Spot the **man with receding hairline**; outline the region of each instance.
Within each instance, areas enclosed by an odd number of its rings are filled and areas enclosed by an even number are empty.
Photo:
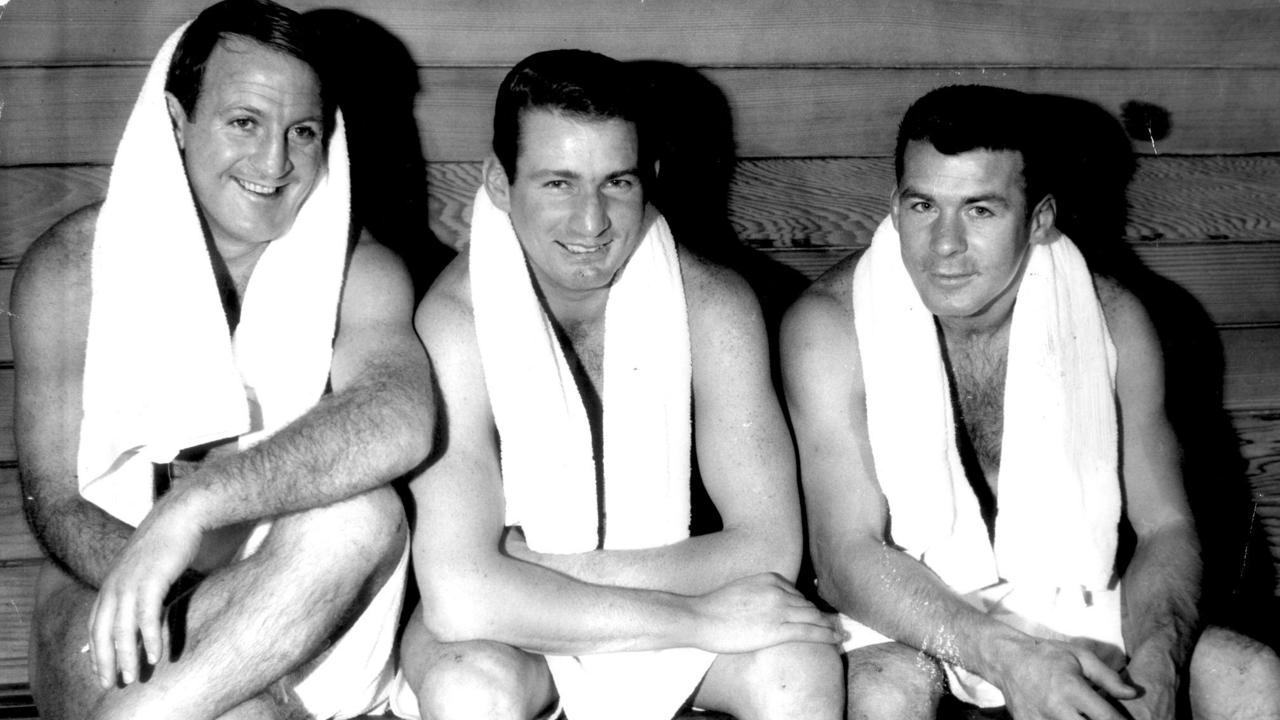
[[[25,256],[14,283],[12,329],[17,379],[16,432],[26,515],[50,559],[38,579],[31,648],[32,692],[43,718],[173,718],[352,717],[381,708],[393,673],[392,655],[407,563],[407,531],[399,498],[386,484],[419,464],[430,450],[434,416],[427,359],[411,327],[413,293],[407,273],[396,257],[350,226],[346,144],[340,116],[325,98],[309,30],[299,14],[266,0],[227,0],[208,8],[166,42],[149,73],[117,153],[105,202],[78,211],[42,235]]]

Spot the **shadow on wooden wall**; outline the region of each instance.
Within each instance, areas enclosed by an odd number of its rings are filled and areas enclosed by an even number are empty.
[[[430,232],[426,165],[414,109],[420,87],[418,66],[409,51],[395,35],[374,21],[346,10],[324,9],[305,13],[322,37],[330,88],[343,113],[347,126],[352,178],[352,206],[355,223],[368,229],[377,240],[401,255],[412,272],[417,296],[423,295],[432,280],[455,254]]]
[[[1223,403],[1224,356],[1222,344],[1211,316],[1188,291],[1147,268],[1124,238],[1127,218],[1126,190],[1136,165],[1130,141],[1158,143],[1172,126],[1172,118],[1159,106],[1131,102],[1125,106],[1122,123],[1104,109],[1087,101],[1055,95],[1039,95],[1046,121],[1044,135],[1058,173],[1051,187],[1058,204],[1058,227],[1079,244],[1094,270],[1115,278],[1138,295],[1153,320],[1164,354],[1167,410],[1182,448],[1182,471],[1203,546],[1204,574],[1202,613],[1206,621],[1232,626],[1274,642],[1276,630],[1261,622],[1269,603],[1274,603],[1275,574],[1261,530],[1253,525],[1253,503],[1239,442]]]

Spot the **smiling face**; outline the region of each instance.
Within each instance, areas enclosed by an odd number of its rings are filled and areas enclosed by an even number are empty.
[[[190,185],[217,247],[226,256],[231,256],[278,238],[287,232],[323,170],[323,115],[319,80],[312,68],[297,59],[245,38],[231,37],[219,42],[208,58],[201,90],[193,115],[189,118],[172,95],[167,96]]]
[[[509,181],[498,162],[490,162],[486,168],[486,182],[495,205],[507,212],[538,283],[545,294],[570,299],[608,287],[637,246],[645,229],[645,202],[638,169],[638,140],[634,124],[618,119],[580,119],[547,110],[529,110],[521,115],[521,133],[514,181]]]
[[[956,321],[980,325],[1001,323],[1010,314],[1031,244],[1049,241],[1053,222],[1053,202],[1046,197],[1028,217],[1022,175],[1022,158],[1016,151],[973,150],[955,155],[940,154],[929,142],[912,141],[905,151],[903,176],[891,199],[893,223],[900,235],[902,257],[907,270],[926,307],[945,322]]]

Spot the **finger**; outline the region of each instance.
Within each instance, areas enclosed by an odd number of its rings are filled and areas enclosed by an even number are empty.
[[[1138,690],[1133,686],[1125,681],[1121,675],[1111,668],[1094,654],[1087,651],[1077,650],[1076,655],[1081,665],[1084,676],[1112,697],[1119,699],[1131,699],[1138,696]]]
[[[90,634],[94,667],[102,688],[110,688],[114,683],[116,671],[113,636],[115,607],[114,595],[105,588],[99,592],[92,615]]]
[[[137,618],[138,626],[146,656],[147,664],[156,665],[163,651],[163,641],[161,628],[163,611],[164,593],[159,584],[154,582],[145,587],[139,599],[137,610],[138,614]]]
[[[115,614],[115,628],[113,634],[115,646],[116,663],[124,684],[130,684],[137,677],[138,663],[138,631],[136,619],[136,598],[127,592],[120,600],[120,605]]]
[[[1126,720],[1125,716],[1107,700],[1092,689],[1087,687],[1081,687],[1073,699],[1075,713],[1071,714],[1072,718],[1082,715],[1092,720]]]
[[[824,644],[841,645],[845,639],[842,632],[835,632],[828,626],[824,624],[815,624],[803,623],[785,623],[782,627],[783,637],[778,644],[785,642],[804,642]]]

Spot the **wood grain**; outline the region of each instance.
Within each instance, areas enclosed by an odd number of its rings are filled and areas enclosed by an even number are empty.
[[[17,469],[11,468],[0,468],[0,565],[12,564],[16,561],[31,561],[43,559],[43,553],[39,545],[30,531],[23,514]]]
[[[781,3],[764,0],[703,0],[695,4],[661,0],[544,0],[534,3],[505,0],[477,3],[464,0],[346,0],[341,6],[369,20],[421,64],[510,64],[532,51],[555,47],[589,47],[629,59],[652,57],[656,51],[681,62],[700,65],[750,64],[941,65],[947,64],[1136,66],[1273,65],[1280,20],[1274,6],[1251,0],[1190,0],[1173,4],[1152,0],[1077,0],[1067,3],[1052,0],[942,1],[904,3],[893,0],[809,0]],[[207,4],[206,0],[151,0],[103,4],[92,0],[19,0],[8,7],[0,27],[0,60],[9,63],[71,63],[126,62],[150,58],[167,34]],[[333,5],[325,0],[293,0],[287,4],[302,11]]]
[[[932,88],[953,83],[985,83],[1085,99],[1116,115],[1127,101],[1136,100],[1158,106],[1170,115],[1171,132],[1155,144],[1135,142],[1137,152],[1173,154],[1236,154],[1280,151],[1280,69],[1191,68],[1187,69],[942,68],[862,69],[817,67],[715,68],[702,73],[723,95],[723,103],[705,88],[673,105],[696,102],[722,114],[731,111],[739,157],[856,157],[890,155],[898,121],[910,102]],[[0,165],[109,163],[145,72],[135,66],[0,67],[0,87],[4,93],[3,131],[0,135]],[[476,161],[488,154],[494,94],[506,68],[432,67],[418,72],[418,92],[413,102],[418,147],[405,148],[432,161]],[[708,122],[701,113],[689,121]],[[397,120],[383,115],[383,124]]]
[[[7,685],[26,685],[28,681],[27,661],[34,586],[39,566],[35,563],[19,563],[0,566],[0,687]]]

